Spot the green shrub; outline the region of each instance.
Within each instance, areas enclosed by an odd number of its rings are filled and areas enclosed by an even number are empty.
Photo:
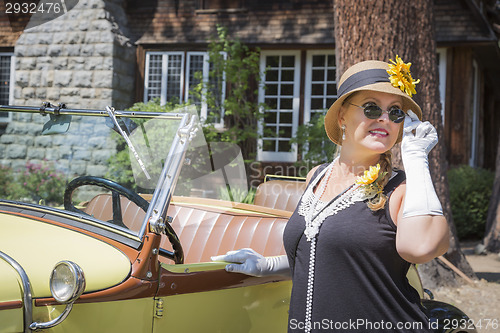
[[[13,172],[12,169],[5,167],[0,167],[0,197],[12,200],[20,200],[35,203],[42,201],[49,205],[61,205],[63,202],[64,191],[66,187],[66,179],[63,174],[55,170],[54,166],[46,162],[39,164],[34,164],[27,161],[24,172],[18,173]]]
[[[471,167],[464,165],[457,168],[453,168],[448,171],[448,178],[453,219],[457,229],[457,234],[459,239],[481,239],[484,234],[489,203],[492,192],[492,188],[494,179],[494,173],[484,169]]]

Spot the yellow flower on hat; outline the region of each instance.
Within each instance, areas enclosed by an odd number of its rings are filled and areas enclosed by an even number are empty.
[[[411,97],[414,94],[416,94],[415,85],[421,81],[419,80],[413,80],[412,76],[410,71],[411,63],[404,63],[402,59],[396,54],[396,63],[391,58],[390,60],[393,64],[388,65],[390,69],[386,71],[390,75],[389,77],[391,84],[395,87],[400,89]]]
[[[361,185],[369,185],[376,181],[378,179],[380,168],[380,164],[375,165],[377,166],[370,166],[369,170],[365,171],[363,176],[361,176],[357,177],[355,183]]]

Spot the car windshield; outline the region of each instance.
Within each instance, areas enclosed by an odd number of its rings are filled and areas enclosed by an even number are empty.
[[[246,176],[240,151],[236,146],[219,143],[207,144],[196,120],[196,108],[184,107],[171,112],[154,115],[150,113],[128,112],[108,110],[76,110],[72,112],[61,111],[51,114],[22,110],[10,113],[10,122],[2,135],[0,148],[3,152],[0,170],[1,194],[4,204],[26,204],[34,208],[46,207],[55,212],[62,211],[105,228],[142,237],[148,217],[167,205],[172,195],[186,197],[194,196],[238,201],[247,194]],[[111,192],[118,192],[120,213],[116,213],[116,202]],[[133,207],[141,205],[141,199],[147,200],[146,206],[139,209]],[[133,223],[127,220],[134,211]],[[149,207],[150,202],[160,208]],[[176,185],[175,193],[171,190]]]

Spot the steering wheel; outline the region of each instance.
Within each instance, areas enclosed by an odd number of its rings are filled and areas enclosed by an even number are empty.
[[[104,178],[91,176],[84,176],[73,179],[67,186],[64,195],[64,201],[63,201],[65,210],[87,215],[89,215],[74,206],[72,202],[72,196],[74,191],[79,187],[86,185],[91,185],[106,188],[112,192],[112,203],[113,219],[111,222],[120,226],[127,228],[123,223],[121,208],[120,195],[125,197],[134,203],[145,212],[147,212],[150,203],[133,191],[113,181]],[[166,222],[166,234],[172,245],[173,251],[169,251],[162,249],[162,253],[177,264],[183,263],[184,257],[182,247],[178,237],[170,224]]]

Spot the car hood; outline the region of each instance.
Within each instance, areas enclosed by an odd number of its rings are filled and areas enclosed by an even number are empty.
[[[128,277],[131,270],[131,264],[129,258],[122,252],[116,248],[102,241],[78,232],[45,222],[8,214],[0,213],[0,250],[14,259],[23,267],[29,277],[32,288],[33,297],[51,297],[49,282],[50,276],[55,264],[62,260],[69,260],[75,262],[83,269],[86,281],[85,293],[105,289],[118,284]],[[7,301],[19,298],[19,278],[13,269],[0,258],[0,301]]]

